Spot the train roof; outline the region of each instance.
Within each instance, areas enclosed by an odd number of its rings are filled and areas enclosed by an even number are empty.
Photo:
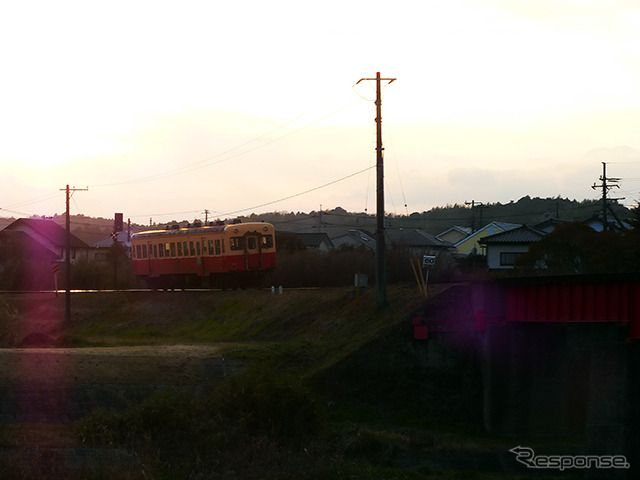
[[[132,235],[132,239],[141,238],[157,237],[182,235],[186,235],[210,233],[222,233],[231,228],[242,228],[242,230],[248,229],[243,227],[253,228],[266,227],[273,227],[272,224],[264,222],[248,222],[246,223],[240,223],[210,226],[189,227],[176,229],[154,230],[140,232]]]

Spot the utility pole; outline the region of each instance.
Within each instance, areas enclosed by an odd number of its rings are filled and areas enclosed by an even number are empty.
[[[489,208],[481,202],[476,202],[473,200],[470,202],[465,202],[465,205],[470,205],[472,212],[472,233],[476,233],[476,208],[480,207],[479,208],[479,220],[480,228],[484,227],[483,222],[483,209]]]
[[[475,233],[476,230],[475,225],[475,201],[473,200],[470,202],[466,202],[465,200],[465,205],[469,205],[471,206],[472,214],[472,233]]]
[[[384,79],[389,84],[396,80],[395,78],[381,78],[380,72],[377,72],[375,78],[363,78],[358,81],[356,85],[365,80],[376,80],[376,126],[377,142],[376,146],[377,158],[376,168],[377,176],[377,226],[375,234],[376,246],[376,295],[378,307],[381,307],[387,304],[386,253],[384,230],[384,219],[385,215],[384,198],[384,172],[382,134],[381,91],[381,83]]]
[[[203,213],[205,214],[205,226],[207,226],[208,222],[208,216],[210,212],[208,209],[205,209]]]
[[[622,200],[625,198],[608,198],[607,195],[612,188],[620,188],[618,184],[620,178],[607,177],[606,172],[606,162],[602,162],[603,168],[603,173],[600,177],[601,185],[594,184],[591,188],[595,190],[601,187],[602,191],[602,196],[601,200],[602,204],[602,211],[603,231],[607,231],[610,230],[608,220],[607,211],[611,212],[621,228],[624,228],[622,223],[613,210],[609,202],[616,200]]]
[[[60,190],[66,192],[66,214],[65,223],[66,229],[65,262],[66,287],[65,294],[65,324],[70,326],[71,312],[71,295],[70,291],[71,275],[71,243],[70,220],[70,199],[73,193],[77,191],[88,191],[88,188],[83,189],[71,188],[67,184],[65,189]]]

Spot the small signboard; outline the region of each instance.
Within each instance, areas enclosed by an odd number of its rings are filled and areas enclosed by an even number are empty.
[[[57,275],[60,271],[60,264],[58,263],[52,263],[52,272]]]
[[[428,255],[423,255],[422,267],[433,267],[435,264],[436,256]]]
[[[358,288],[364,288],[368,287],[368,274],[358,273],[356,274],[355,275],[355,287]]]

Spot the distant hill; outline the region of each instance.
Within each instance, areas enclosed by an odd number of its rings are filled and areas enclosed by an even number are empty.
[[[409,215],[389,215],[386,219],[386,228],[403,228],[420,229],[432,234],[438,234],[454,226],[462,226],[479,228],[490,221],[496,221],[532,225],[551,218],[567,221],[583,221],[601,213],[601,202],[594,200],[579,201],[562,198],[533,198],[526,196],[514,202],[476,205],[473,211],[470,205],[457,204],[434,208],[421,213],[415,212]],[[240,217],[242,221],[264,221],[273,223],[278,230],[283,231],[306,233],[326,233],[332,239],[352,229],[359,229],[374,232],[376,228],[376,214],[348,212],[339,206],[331,210],[306,212],[276,212]],[[113,226],[113,219],[95,218],[79,215],[71,215],[71,229],[74,234],[89,244],[108,237],[111,233]],[[630,211],[622,205],[613,202],[613,209],[621,219],[629,219]],[[13,221],[13,218],[0,218],[0,230]],[[64,215],[57,215],[49,218],[64,226]],[[132,224],[132,232],[142,231],[151,227]]]
[[[391,228],[406,228],[421,229],[432,234],[438,234],[454,226],[462,226],[479,228],[490,221],[496,221],[532,225],[551,218],[567,221],[583,221],[601,213],[601,202],[593,200],[578,201],[560,198],[533,198],[526,196],[516,202],[512,201],[506,204],[497,203],[478,205],[472,210],[471,206],[458,204],[439,207],[420,213],[415,212],[407,216],[390,215],[386,219],[386,227]],[[352,229],[376,230],[376,215],[363,213],[350,213],[339,207],[329,211],[315,211],[308,213],[278,212],[242,217],[242,221],[267,221],[274,224],[277,229],[295,232],[325,232],[332,238]],[[621,219],[629,218],[630,212],[626,207],[613,203],[613,209]]]

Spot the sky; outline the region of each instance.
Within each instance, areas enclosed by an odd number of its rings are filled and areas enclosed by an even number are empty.
[[[0,163],[1,167],[0,216],[54,215],[65,212],[65,185],[85,189],[72,194],[71,213],[110,218],[118,211],[137,223],[203,218],[222,218],[274,211],[310,212],[339,206],[351,212],[375,212],[375,83],[361,78],[396,78],[382,83],[382,110],[387,212],[400,215],[467,201],[507,203],[525,196],[597,199],[603,161],[610,177],[620,178],[620,189],[612,193],[632,207],[640,197],[640,6],[635,0],[401,0],[389,1],[331,0],[313,3],[288,0],[228,2],[209,0],[113,0],[109,2],[21,0],[0,6]]]

